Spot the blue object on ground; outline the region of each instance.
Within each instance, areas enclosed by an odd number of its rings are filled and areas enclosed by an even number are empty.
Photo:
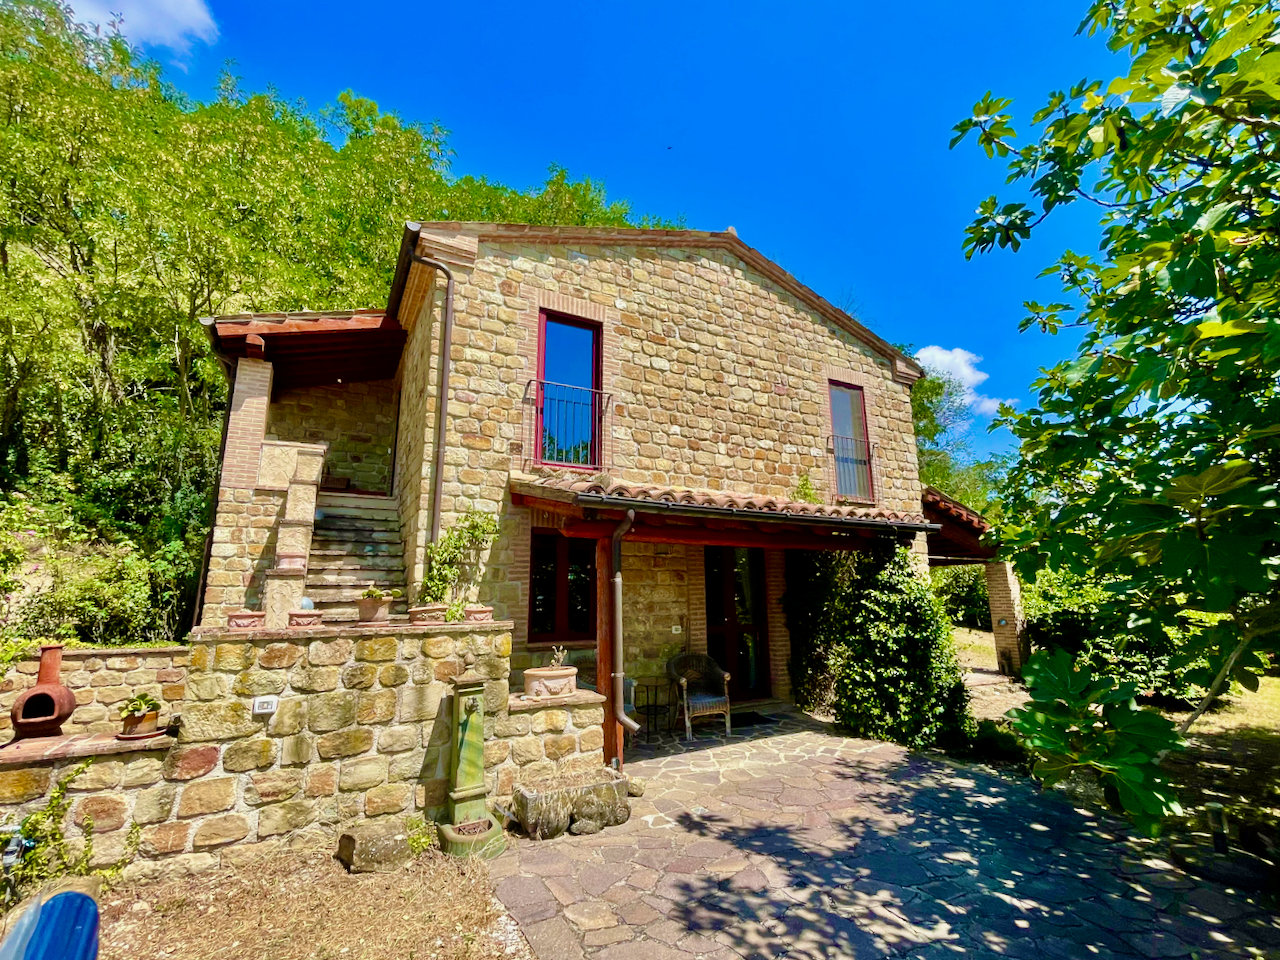
[[[25,951],[21,954],[22,960],[96,960],[98,951],[99,910],[94,899],[82,893],[69,891],[55,895],[41,906],[38,919]]]

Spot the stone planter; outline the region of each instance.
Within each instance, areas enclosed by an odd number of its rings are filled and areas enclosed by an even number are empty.
[[[379,623],[388,621],[390,617],[391,599],[361,597],[357,599],[358,614],[360,623]]]
[[[428,603],[409,608],[410,622],[415,624],[432,623],[444,623],[448,604],[442,603]]]
[[[228,628],[239,630],[255,630],[264,628],[266,615],[265,611],[240,611],[228,614]]]
[[[122,732],[118,735],[118,739],[140,739],[157,735],[158,727],[159,709],[143,714],[131,714],[122,718]]]
[[[524,683],[525,696],[532,699],[567,696],[576,691],[577,666],[553,666],[527,668],[523,671]]]
[[[567,831],[577,834],[595,833],[606,827],[620,824],[629,820],[628,781],[624,775],[606,766],[589,773],[553,777],[516,786],[513,795],[513,814],[527,835],[534,839],[550,839]]]
[[[476,622],[492,622],[494,607],[485,605],[469,605],[465,606],[464,621],[469,623]]]
[[[288,612],[288,624],[289,628],[318,627],[323,625],[323,616],[320,611],[312,610],[293,610]]]

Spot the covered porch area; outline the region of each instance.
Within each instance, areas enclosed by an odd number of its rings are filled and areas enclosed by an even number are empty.
[[[529,510],[535,557],[553,553],[559,544],[579,552],[581,571],[589,567],[595,593],[590,602],[594,634],[574,651],[572,659],[605,697],[605,758],[622,760],[625,742],[623,713],[638,713],[653,724],[655,715],[646,713],[646,704],[668,706],[674,691],[665,674],[666,660],[677,654],[706,654],[729,674],[729,697],[734,709],[759,702],[768,716],[768,705],[790,702],[790,643],[782,601],[786,590],[786,553],[790,550],[858,550],[884,537],[905,545],[936,528],[921,515],[902,515],[866,508],[659,488],[594,477],[514,477],[510,483],[512,504]],[[531,562],[531,621],[539,616],[539,562]],[[569,600],[585,612],[585,599]]]

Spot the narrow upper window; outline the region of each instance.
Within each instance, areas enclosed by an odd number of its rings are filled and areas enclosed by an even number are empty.
[[[868,441],[864,393],[861,387],[832,382],[830,388],[836,482],[838,496],[869,500],[873,498],[870,446]]]
[[[542,532],[535,530],[531,538],[530,565],[530,601],[528,642],[536,643],[592,642],[596,635],[596,618],[595,541],[565,537],[556,532]]]
[[[537,402],[538,416],[537,432],[538,458],[541,462],[586,467],[598,467],[601,462],[601,425],[603,413],[600,386],[601,362],[600,351],[601,327],[597,324],[543,311],[540,368]]]

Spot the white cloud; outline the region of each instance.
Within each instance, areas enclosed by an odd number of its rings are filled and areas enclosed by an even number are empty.
[[[73,5],[79,20],[99,25],[105,31],[109,23],[120,14],[121,32],[134,44],[166,47],[181,56],[189,53],[192,40],[210,44],[218,39],[218,29],[205,0],[74,0]]]
[[[994,416],[1002,402],[1012,404],[1014,400],[1002,400],[978,393],[976,388],[988,379],[990,374],[977,368],[983,357],[959,347],[949,349],[931,344],[917,351],[915,357],[925,368],[947,375],[955,379],[962,387],[966,404],[976,413],[983,416]]]

